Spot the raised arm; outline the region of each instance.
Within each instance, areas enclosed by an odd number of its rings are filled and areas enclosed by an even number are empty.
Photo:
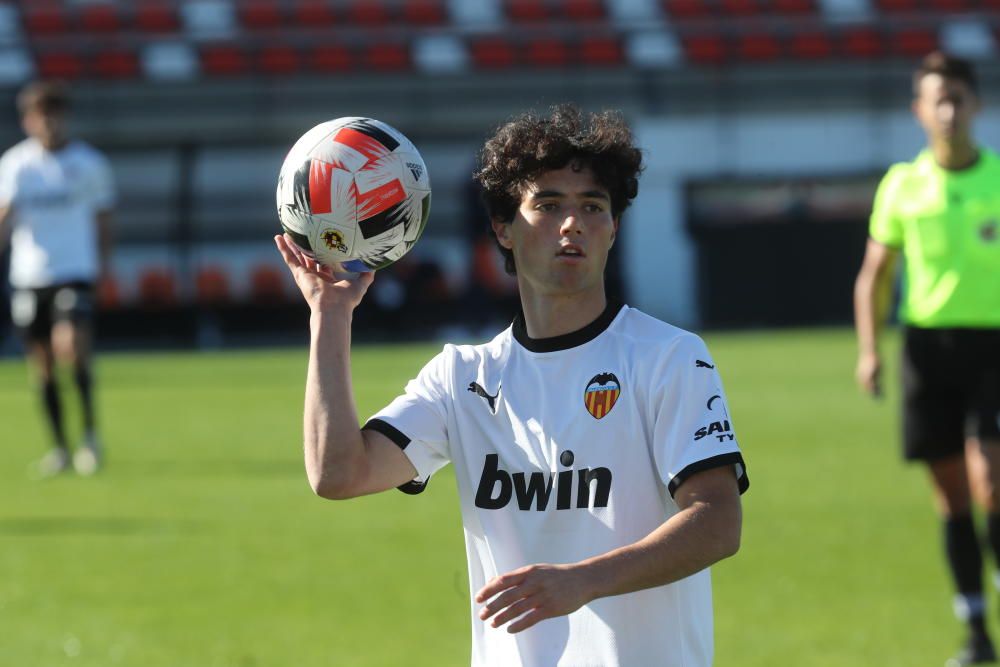
[[[542,620],[571,613],[594,599],[637,591],[678,581],[736,553],[739,549],[742,521],[741,504],[736,477],[732,465],[703,471],[692,476],[677,489],[674,499],[681,510],[644,538],[634,543],[577,563],[561,565],[537,564],[524,567],[494,578],[476,594],[476,603],[485,603],[479,617],[497,627],[513,620],[506,630],[513,633],[527,629]]]
[[[353,313],[373,280],[373,273],[363,273],[355,280],[339,279],[328,269],[305,257],[289,239],[279,236],[274,240],[310,308],[311,342],[306,384],[304,415],[304,451],[307,476],[314,492],[324,498],[343,499],[391,489],[413,479],[418,473],[403,452],[385,436],[372,430],[360,431],[350,375],[351,324]]]
[[[869,238],[861,269],[855,283],[854,298],[855,325],[858,343],[858,359],[856,369],[856,379],[862,390],[874,396],[881,395],[881,358],[878,346],[880,331],[887,317],[891,296],[892,283],[898,251]]]

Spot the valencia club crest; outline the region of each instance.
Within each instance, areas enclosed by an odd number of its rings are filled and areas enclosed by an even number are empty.
[[[600,373],[592,378],[585,389],[584,400],[585,406],[590,414],[596,419],[600,419],[607,415],[613,408],[621,392],[621,386],[617,377],[612,373]]]

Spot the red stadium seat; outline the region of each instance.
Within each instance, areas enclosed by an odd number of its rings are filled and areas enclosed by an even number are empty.
[[[537,0],[508,0],[506,9],[508,15],[511,20],[518,23],[535,22],[541,22],[546,21],[549,17],[549,12],[546,4]]]
[[[348,17],[350,22],[361,26],[385,26],[390,24],[391,16],[388,7],[380,0],[355,0],[348,11]]]
[[[173,273],[165,268],[151,267],[144,270],[140,275],[138,292],[140,304],[145,307],[155,308],[174,305],[178,302],[177,286]]]
[[[410,67],[410,57],[408,49],[404,45],[396,43],[381,43],[369,46],[365,53],[365,64],[372,69],[382,71],[406,70]]]
[[[268,265],[262,265],[253,268],[251,272],[251,300],[258,305],[271,305],[284,302],[286,298],[284,275],[278,268]]]
[[[867,59],[877,58],[884,54],[884,39],[874,30],[870,28],[855,28],[844,31],[841,36],[842,51],[846,56]]]
[[[737,47],[739,55],[746,60],[757,61],[768,61],[778,59],[782,54],[782,48],[777,38],[773,35],[764,33],[742,35],[737,41]]]
[[[806,15],[816,13],[816,8],[813,0],[770,0],[770,10],[776,13],[786,15]]]
[[[149,33],[168,33],[177,31],[179,27],[179,21],[173,5],[167,2],[153,1],[146,0],[138,3],[134,10],[133,20],[136,27],[141,31]]]
[[[892,34],[892,49],[895,54],[909,58],[919,58],[936,49],[938,44],[936,36],[931,30],[917,29],[904,29]]]
[[[23,20],[27,33],[37,35],[45,35],[63,33],[68,31],[70,27],[70,20],[61,4],[57,2],[46,2],[23,3]]]
[[[876,4],[879,10],[885,13],[895,14],[896,13],[912,13],[920,10],[919,0],[877,0]]]
[[[579,50],[581,62],[589,66],[618,66],[623,64],[624,58],[622,47],[617,39],[610,37],[587,37],[581,42]]]
[[[501,69],[513,67],[517,62],[516,52],[511,43],[500,37],[488,37],[473,42],[471,49],[472,59],[477,67],[485,69]]]
[[[119,285],[117,279],[112,275],[106,275],[98,282],[96,292],[97,301],[99,309],[104,310],[109,310],[117,308],[121,306],[121,294]]]
[[[239,48],[229,45],[209,46],[202,50],[201,55],[202,70],[209,75],[219,75],[228,76],[242,74],[248,72],[248,62],[246,54]]]
[[[721,0],[721,11],[726,14],[732,17],[739,17],[752,16],[761,13],[762,8],[757,0]]]
[[[308,65],[314,70],[320,72],[344,72],[350,70],[354,64],[354,59],[350,50],[344,47],[336,45],[324,45],[313,48],[308,57]]]
[[[711,65],[718,65],[724,63],[728,56],[728,50],[725,42],[720,35],[698,35],[683,40],[684,50],[687,59],[693,63]]]
[[[80,5],[78,11],[80,24],[86,31],[100,33],[110,33],[119,30],[122,22],[115,3],[103,3],[84,4]]]
[[[203,267],[196,272],[195,283],[196,299],[200,305],[217,305],[227,303],[231,300],[229,280],[224,271],[216,267]]]
[[[252,30],[262,30],[280,28],[284,22],[283,14],[279,5],[276,0],[252,0],[237,3],[241,23],[246,27]]]
[[[403,20],[408,24],[420,26],[441,25],[447,23],[447,16],[441,0],[405,0],[402,9]]]
[[[801,32],[793,35],[789,43],[789,53],[796,59],[824,59],[832,57],[834,49],[830,38],[827,34],[820,32]]]
[[[83,57],[78,54],[66,52],[46,52],[38,55],[37,60],[37,67],[38,73],[42,78],[75,79],[81,77],[85,72]]]
[[[671,18],[680,20],[691,19],[707,18],[712,14],[711,9],[705,0],[666,0],[664,3],[664,9]]]
[[[133,52],[119,49],[100,52],[96,55],[93,62],[93,68],[95,73],[102,78],[115,79],[132,78],[137,76],[139,72],[139,64],[137,55]]]
[[[299,0],[294,6],[292,13],[293,18],[296,23],[303,27],[315,28],[324,27],[332,25],[336,22],[336,16],[334,11],[330,4],[325,0]]]
[[[579,22],[594,22],[603,21],[606,17],[604,5],[601,0],[562,0],[561,5],[561,14],[568,19]]]
[[[295,49],[287,46],[270,46],[262,49],[258,55],[257,65],[259,70],[268,74],[286,74],[294,72],[300,68],[300,60],[299,55]]]
[[[553,38],[531,40],[527,45],[526,54],[527,63],[541,68],[554,67],[563,67],[569,64],[570,54],[566,44],[561,40]]]
[[[927,0],[927,4],[930,9],[941,12],[954,13],[959,13],[973,11],[978,9],[976,0]]]

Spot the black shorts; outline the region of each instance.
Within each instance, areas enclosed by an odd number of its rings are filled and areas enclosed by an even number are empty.
[[[972,437],[1000,442],[1000,329],[928,329],[906,327],[902,360],[904,456],[909,460],[934,460],[963,453],[965,438]]]
[[[56,322],[67,321],[78,323],[92,323],[95,312],[95,291],[93,283],[78,281],[41,288],[29,289],[16,289],[11,296],[11,309],[12,321],[23,337],[30,341],[45,342],[50,339],[52,327]]]

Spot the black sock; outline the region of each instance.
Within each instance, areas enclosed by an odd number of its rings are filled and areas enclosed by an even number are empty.
[[[947,558],[960,603],[955,605],[958,615],[970,625],[970,629],[975,633],[985,633],[983,616],[982,575],[983,560],[971,514],[948,518],[945,522],[945,543]]]
[[[988,540],[992,550],[994,559],[994,566],[1000,571],[1000,512],[994,512],[987,515],[987,532]]]
[[[87,433],[93,433],[95,423],[92,396],[92,390],[93,380],[89,368],[83,367],[76,367],[74,377],[81,399],[84,427]]]
[[[63,427],[61,405],[57,384],[54,379],[50,379],[42,383],[42,396],[46,414],[51,431],[57,447],[66,448],[67,446]]]

